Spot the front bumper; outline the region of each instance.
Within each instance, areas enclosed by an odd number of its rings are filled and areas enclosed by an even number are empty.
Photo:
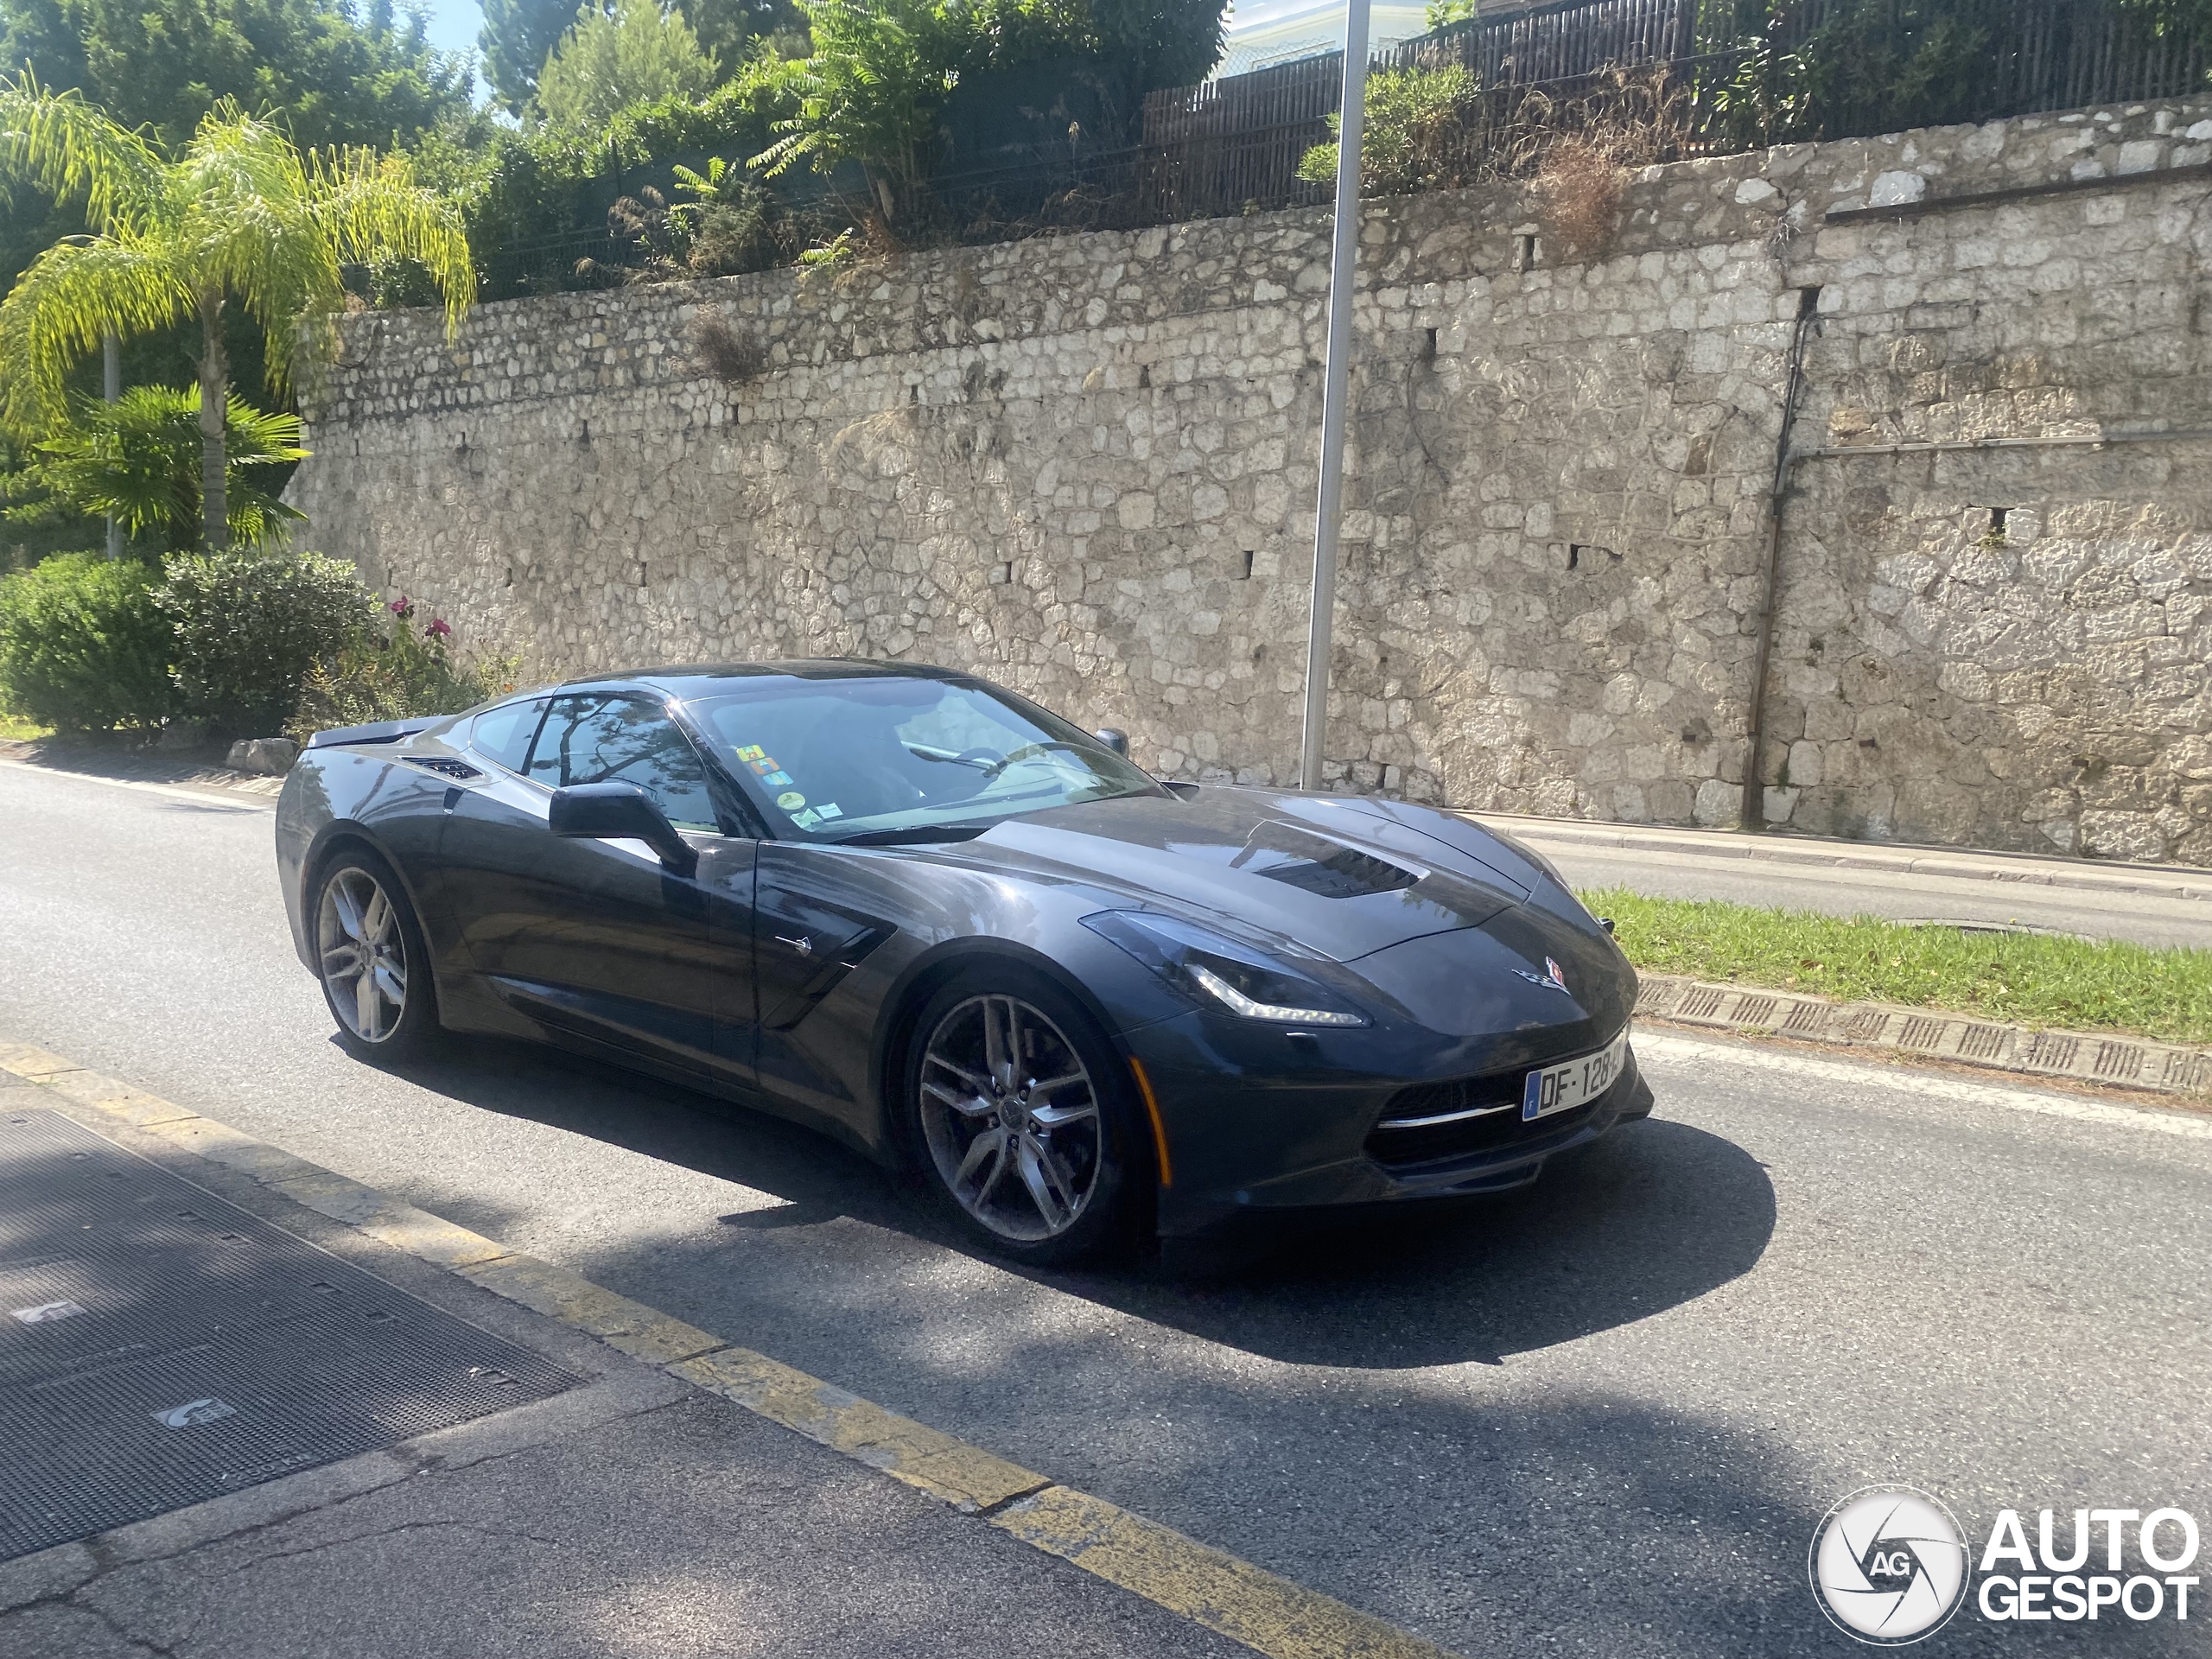
[[[1160,1190],[1157,1221],[1162,1236],[1191,1237],[1230,1230],[1267,1214],[1396,1204],[1505,1192],[1535,1181],[1548,1160],[1592,1143],[1619,1123],[1649,1115],[1653,1101],[1630,1049],[1622,1076],[1599,1097],[1557,1118],[1522,1122],[1517,1111],[1474,1122],[1481,1132],[1377,1155],[1376,1125],[1400,1090],[1454,1077],[1450,1069],[1347,1075],[1318,1052],[1304,1065],[1259,1069],[1199,1040],[1216,1022],[1194,1017],[1126,1034],[1125,1040],[1144,1065],[1160,1109],[1174,1178]],[[1508,1066],[1549,1064],[1598,1046],[1585,1037]],[[1295,1050],[1320,1051],[1322,1043],[1277,1031],[1264,1040]]]

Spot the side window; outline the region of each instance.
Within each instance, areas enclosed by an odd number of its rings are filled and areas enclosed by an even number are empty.
[[[470,747],[510,772],[521,772],[547,700],[542,697],[519,700],[486,711],[474,721],[469,735]]]
[[[715,833],[720,827],[702,761],[688,740],[661,709],[646,702],[626,696],[584,696],[555,700],[530,753],[526,775],[550,788],[609,781],[628,782],[645,789],[676,826]]]

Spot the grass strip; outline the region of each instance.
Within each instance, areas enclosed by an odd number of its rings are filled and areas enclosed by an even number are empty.
[[[2022,1025],[2070,1030],[2113,1030],[2178,1043],[2212,1044],[2212,950],[2167,949],[2027,934],[1979,933],[1714,901],[1653,898],[1609,887],[1579,894],[1594,913],[1613,918],[1621,946],[1638,969],[1809,994],[1842,1001],[1872,1001],[1941,1009]]]

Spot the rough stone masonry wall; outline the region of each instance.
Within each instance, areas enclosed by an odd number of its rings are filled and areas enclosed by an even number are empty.
[[[2040,118],[1658,167],[1636,175],[1602,258],[1560,246],[1522,190],[1444,193],[1371,205],[1363,229],[1354,420],[1329,758],[1338,785],[1482,809],[1642,821],[1735,823],[1741,802],[1782,406],[1801,303],[1814,305],[1783,517],[1760,801],[1771,822],[1848,835],[2212,862],[2212,452],[2206,356],[2212,110],[2178,105]],[[1294,774],[1310,569],[1327,221],[1306,212],[921,254],[861,276],[773,274],[486,306],[452,346],[421,313],[359,318],[320,402],[292,494],[323,546],[550,676],[650,662],[856,653],[970,667],[1090,724],[1127,727],[1144,762],[1169,775],[1275,781]],[[719,378],[697,342],[709,315],[762,361]],[[2012,444],[2159,429],[2158,442]],[[2007,448],[1904,449],[1981,438]]]

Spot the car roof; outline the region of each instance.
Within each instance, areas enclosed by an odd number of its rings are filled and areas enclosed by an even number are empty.
[[[946,681],[972,677],[960,671],[924,664],[891,663],[855,658],[816,658],[753,663],[671,665],[599,673],[562,682],[562,689],[605,685],[643,685],[683,699],[711,694],[716,683],[769,677],[824,680],[868,678],[898,678]]]

